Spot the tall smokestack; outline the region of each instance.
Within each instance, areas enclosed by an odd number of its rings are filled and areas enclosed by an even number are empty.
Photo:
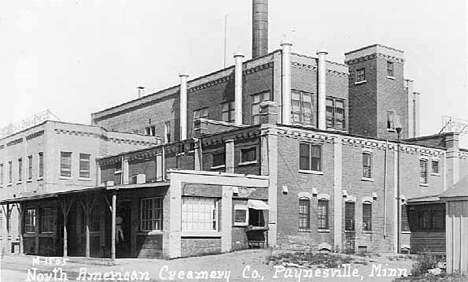
[[[253,0],[252,17],[252,58],[262,56],[268,53],[268,0]]]

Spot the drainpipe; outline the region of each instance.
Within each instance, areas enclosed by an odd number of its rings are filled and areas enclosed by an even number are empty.
[[[187,84],[188,74],[184,73],[180,73],[179,75],[180,79],[180,140],[185,140],[187,137]]]
[[[243,84],[242,86],[243,81],[242,70],[243,68],[242,61],[244,57],[243,53],[238,52],[234,54],[235,64],[235,124],[238,125],[242,125],[242,90]]]
[[[326,56],[328,52],[322,49],[317,51],[318,59],[318,129],[326,130],[326,73]]]
[[[291,60],[290,56],[292,43],[287,40],[283,40],[281,44],[282,50],[282,105],[282,123],[287,125],[291,124]]]

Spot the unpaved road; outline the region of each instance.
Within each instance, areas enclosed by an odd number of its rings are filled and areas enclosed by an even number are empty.
[[[273,281],[301,281],[305,282],[314,281],[371,281],[376,282],[393,280],[395,271],[397,276],[401,270],[406,270],[409,275],[413,261],[405,260],[394,260],[390,257],[376,257],[366,258],[367,265],[358,264],[344,265],[338,269],[316,269],[310,270],[298,268],[283,268],[265,264],[265,258],[270,254],[270,250],[248,250],[225,254],[172,260],[130,259],[117,259],[115,264],[103,259],[70,258],[67,262],[60,258],[53,258],[48,261],[43,257],[24,256],[12,255],[3,257],[1,263],[0,282],[47,281],[167,281],[247,281],[251,282],[258,281],[268,282]]]

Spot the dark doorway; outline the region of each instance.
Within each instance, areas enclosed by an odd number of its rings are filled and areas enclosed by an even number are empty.
[[[130,200],[126,201],[117,202],[116,234],[116,257],[122,258],[123,257],[130,257],[131,253],[131,201]]]

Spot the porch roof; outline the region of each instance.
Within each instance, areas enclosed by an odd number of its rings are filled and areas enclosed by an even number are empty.
[[[418,197],[408,199],[407,202],[409,204],[425,203],[438,202],[440,201],[440,199],[438,195],[430,195],[426,196]]]
[[[465,176],[465,177],[452,186],[439,196],[441,198],[451,198],[468,197],[468,176]]]
[[[62,195],[67,195],[93,192],[104,191],[106,190],[106,187],[88,187],[86,188],[74,189],[49,193],[33,194],[28,193],[28,194],[13,198],[5,199],[0,201],[0,204],[18,203],[18,202],[38,200],[49,198],[53,198],[58,197]]]

